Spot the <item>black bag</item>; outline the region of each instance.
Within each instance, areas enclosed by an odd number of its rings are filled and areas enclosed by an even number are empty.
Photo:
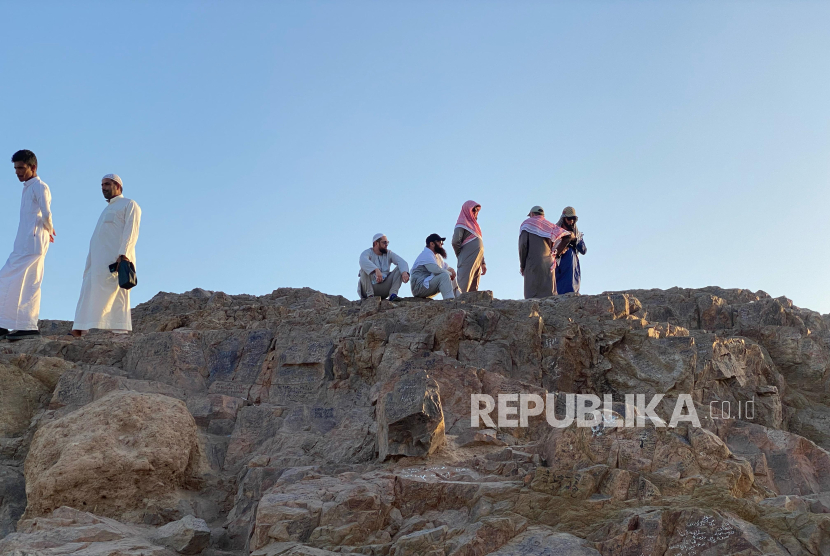
[[[110,271],[114,273],[117,272],[118,276],[118,282],[120,288],[128,290],[136,286],[138,282],[135,267],[133,263],[128,261],[122,261],[119,263],[114,263],[109,266]]]

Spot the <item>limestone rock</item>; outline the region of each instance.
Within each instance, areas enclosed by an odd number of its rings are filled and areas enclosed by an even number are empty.
[[[25,464],[28,502],[25,518],[44,515],[61,506],[89,509],[100,515],[117,517],[132,521],[143,521],[146,513],[170,513],[175,504],[174,495],[176,489],[183,486],[199,455],[196,440],[196,425],[182,402],[165,396],[124,391],[116,391],[68,415],[42,427],[35,436]]]
[[[198,554],[207,546],[210,539],[211,531],[206,522],[191,515],[188,515],[181,519],[167,524],[157,529],[153,535],[153,540],[159,544],[170,548],[181,554],[189,555]]]

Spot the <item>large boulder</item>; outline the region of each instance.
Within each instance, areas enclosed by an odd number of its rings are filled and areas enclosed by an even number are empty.
[[[25,464],[26,486],[28,501],[25,517],[30,518],[47,514],[63,505],[129,521],[149,521],[152,515],[159,515],[165,520],[175,516],[175,491],[184,485],[199,461],[195,423],[183,402],[163,395],[116,391],[42,427],[35,435]]]
[[[191,555],[200,553],[209,543],[211,531],[206,522],[191,515],[187,515],[183,518],[160,527],[153,535],[153,540],[162,545],[173,549],[180,554]]]

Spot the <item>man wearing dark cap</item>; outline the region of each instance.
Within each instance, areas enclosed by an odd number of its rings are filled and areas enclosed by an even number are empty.
[[[410,286],[414,297],[431,298],[440,292],[443,299],[452,299],[461,293],[456,280],[456,271],[445,262],[447,254],[443,247],[443,243],[446,239],[438,234],[432,233],[426,239],[426,247],[413,263]]]
[[[13,249],[6,263],[0,271],[0,339],[5,338],[12,341],[39,336],[38,323],[45,258],[50,242],[54,242],[55,232],[52,221],[50,188],[37,176],[38,162],[34,152],[27,150],[19,150],[11,158],[18,179],[23,185],[19,225]]]

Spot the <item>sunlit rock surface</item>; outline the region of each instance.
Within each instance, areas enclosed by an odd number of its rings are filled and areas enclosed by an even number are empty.
[[[557,555],[830,554],[830,318],[762,293],[714,288],[645,290],[523,301],[496,300],[489,292],[470,293],[454,301],[352,301],[312,290],[283,288],[261,297],[196,290],[183,294],[162,293],[133,311],[135,333],[125,337],[96,332],[75,341],[64,336],[70,323],[43,321],[45,337],[0,345],[0,554],[161,555],[193,553],[211,556],[364,554],[390,556]],[[514,411],[511,422],[471,424],[471,395],[526,394],[548,403],[523,423]],[[613,426],[646,415],[626,394],[664,395],[650,410],[668,423],[681,395],[696,409],[701,426],[683,420],[672,428],[649,422],[634,428]],[[610,396],[612,403],[592,426],[551,427],[547,418],[567,420],[569,394]]]

